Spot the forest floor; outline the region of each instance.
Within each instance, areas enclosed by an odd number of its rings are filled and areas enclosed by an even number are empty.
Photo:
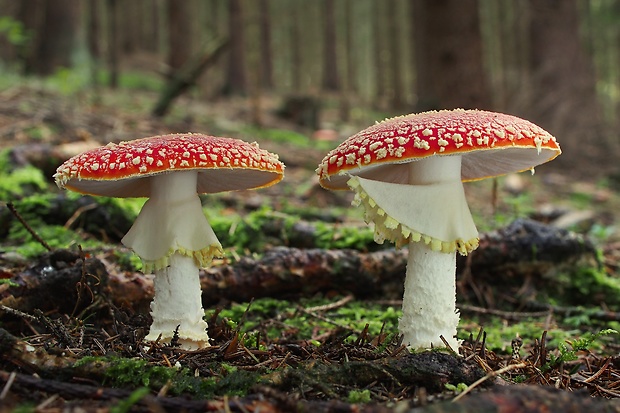
[[[26,82],[0,90],[0,411],[157,411],[285,412],[524,411],[620,411],[620,227],[620,179],[612,174],[578,175],[547,165],[537,168],[536,175],[523,174],[466,184],[467,198],[482,235],[481,250],[458,262],[459,338],[464,341],[457,354],[449,349],[410,353],[401,344],[397,329],[404,272],[404,252],[377,245],[359,210],[350,206],[352,194],[327,192],[319,187],[314,170],[329,149],[380,116],[355,109],[349,122],[336,121],[337,108],[325,107],[321,132],[299,129],[274,115],[278,100],[264,99],[260,127],[251,123],[255,113],[244,98],[208,103],[189,98],[180,99],[168,117],[158,120],[147,115],[157,97],[153,92],[129,90],[70,93]],[[192,353],[171,345],[141,341],[149,324],[148,304],[152,296],[152,279],[140,273],[140,261],[118,242],[134,220],[143,200],[119,200],[85,197],[58,190],[50,176],[66,158],[101,144],[168,133],[191,131],[258,141],[263,148],[279,154],[286,167],[284,181],[267,189],[204,196],[205,211],[227,254],[200,274],[212,346]],[[584,164],[582,170],[601,168]]]

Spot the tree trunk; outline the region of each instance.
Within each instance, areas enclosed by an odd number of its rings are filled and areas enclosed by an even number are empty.
[[[384,32],[383,27],[385,26],[383,17],[384,3],[378,1],[373,3],[372,8],[373,14],[372,18],[373,30],[373,44],[372,59],[375,71],[374,79],[375,93],[374,95],[375,99],[375,108],[382,108],[386,94],[386,73],[384,63]]]
[[[355,24],[353,16],[354,4],[355,0],[345,0],[345,13],[346,33],[345,44],[346,48],[345,52],[346,62],[346,89],[349,94],[355,94],[358,90],[356,78],[357,77],[355,47],[354,36],[355,38],[354,32]]]
[[[415,71],[415,112],[421,112],[431,110],[435,110],[439,108],[439,103],[432,87],[432,73],[431,69],[423,57],[429,53],[427,50],[430,45],[427,32],[423,24],[419,23],[426,21],[426,9],[422,1],[416,0],[412,0],[409,5],[410,22],[413,22],[411,30],[411,34],[412,38],[410,56],[411,66]]]
[[[168,111],[174,100],[197,82],[199,77],[212,65],[218,60],[221,54],[226,48],[228,44],[226,40],[218,39],[213,39],[205,48],[202,55],[198,56],[187,61],[184,66],[175,71],[162,91],[159,99],[152,112],[153,116],[158,117],[164,116]]]
[[[324,0],[323,4],[324,8],[324,30],[323,43],[324,47],[323,52],[323,89],[329,91],[338,91],[340,88],[340,83],[338,71],[338,61],[336,28],[335,9],[334,0]]]
[[[167,0],[168,28],[168,40],[169,44],[168,57],[168,65],[171,74],[182,68],[191,56],[191,49],[193,37],[190,24],[192,12],[190,3],[186,0],[179,1],[175,0]]]
[[[259,57],[261,86],[266,89],[272,89],[274,85],[273,82],[273,59],[272,46],[271,25],[270,2],[269,0],[259,0],[259,15],[260,37],[260,48],[261,52]]]
[[[14,39],[10,39],[4,32],[0,34],[0,61],[10,65],[19,61],[20,58],[23,58],[24,51],[20,49],[24,46]],[[17,2],[10,0],[0,0],[0,9],[4,18],[9,18],[7,25],[11,25],[15,28],[21,27],[21,32],[23,33],[24,25],[24,21],[19,19],[19,14],[21,7],[21,2]],[[12,29],[6,28],[4,29],[8,31]]]
[[[345,46],[343,62],[345,67],[345,76],[342,85],[340,97],[339,115],[341,122],[348,122],[350,119],[350,103],[355,86],[355,73],[353,53],[354,52],[353,37],[352,6],[351,0],[344,0],[344,37]]]
[[[117,0],[107,0],[108,28],[108,54],[107,59],[109,74],[109,86],[114,89],[118,87],[119,73],[119,40],[118,32],[119,28],[118,19],[118,4]]]
[[[241,0],[229,0],[229,36],[230,42],[228,67],[226,85],[224,89],[224,94],[241,95],[247,94],[247,80],[245,70],[244,20]]]
[[[38,75],[49,75],[59,68],[72,66],[72,53],[76,44],[81,1],[73,0],[24,0],[21,4],[22,8],[20,12],[21,18],[25,25],[27,30],[32,30],[34,34],[25,62],[25,72]]]
[[[398,9],[399,3],[395,0],[391,0],[387,3],[389,8],[392,12],[388,13],[388,30],[389,42],[390,64],[390,80],[392,92],[391,95],[391,107],[394,109],[398,109],[404,107],[403,92],[403,85],[401,63],[401,37],[400,26],[398,23]]]
[[[118,15],[119,29],[122,34],[120,38],[120,49],[123,55],[127,56],[133,54],[139,50],[140,42],[140,24],[143,19],[140,8],[140,1],[122,1],[119,3],[121,6],[121,13]]]
[[[90,0],[86,3],[87,11],[87,28],[86,26],[87,45],[90,57],[90,70],[91,82],[95,89],[98,87],[98,75],[99,61],[101,56],[100,37],[101,28],[100,30],[99,9],[99,0]]]
[[[160,51],[161,43],[160,41],[161,37],[161,30],[160,25],[161,15],[158,3],[158,0],[147,0],[142,6],[145,17],[144,27],[141,33],[141,38],[140,43],[142,49],[149,52],[156,53]]]
[[[418,72],[417,85],[417,92],[420,103],[448,109],[459,108],[472,108],[482,109],[489,108],[491,101],[483,64],[482,43],[477,0],[413,0],[415,21],[413,23],[422,33],[423,44],[416,42],[416,46],[421,46],[416,51],[417,67],[424,71],[421,76]]]
[[[301,30],[300,26],[301,20],[299,14],[299,6],[297,2],[289,2],[288,5],[291,16],[291,20],[289,24],[290,30],[291,70],[291,84],[292,90],[299,92],[302,90],[302,72],[301,37]]]
[[[579,35],[579,17],[576,1],[554,0],[529,0],[529,46],[529,66],[530,70],[529,85],[520,91],[526,94],[524,106],[514,111],[533,121],[560,138],[564,154],[554,164],[570,167],[579,159],[598,159],[613,158],[609,152],[610,144],[605,142],[601,128],[600,106],[596,94],[596,81],[591,60],[585,51]]]

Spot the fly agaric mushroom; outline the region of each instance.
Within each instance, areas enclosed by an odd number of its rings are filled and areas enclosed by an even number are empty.
[[[387,238],[399,247],[407,244],[409,248],[402,317],[399,322],[399,330],[404,337],[404,343],[413,348],[443,346],[440,336],[455,350],[460,346],[455,337],[459,316],[456,306],[456,252],[465,255],[478,247],[478,233],[466,202],[462,181],[470,181],[527,170],[557,157],[561,152],[555,138],[541,128],[525,120],[509,115],[484,111],[457,109],[407,115],[380,122],[354,135],[327,154],[317,170],[323,188],[335,190],[351,188],[355,193],[354,204],[363,205],[366,221],[375,223],[375,240],[380,244]]]
[[[205,348],[209,343],[200,290],[199,268],[209,265],[213,257],[222,255],[222,248],[203,212],[199,194],[266,187],[279,182],[283,177],[284,166],[275,155],[259,148],[257,144],[252,144],[236,139],[215,137],[199,134],[171,134],[107,145],[78,155],[68,160],[59,167],[54,177],[58,186],[85,194],[115,197],[149,197],[132,227],[122,240],[123,244],[133,249],[142,260],[144,273],[155,273],[154,285],[155,295],[151,304],[152,324],[145,340],[169,340],[174,336],[177,325],[179,343],[185,349]]]

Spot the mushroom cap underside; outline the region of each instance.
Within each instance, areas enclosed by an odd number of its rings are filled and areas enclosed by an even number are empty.
[[[150,183],[148,178],[159,174],[177,171],[198,170],[197,193],[213,193],[226,191],[261,188],[275,184],[283,178],[284,165],[278,160],[278,156],[260,148],[256,143],[250,143],[236,139],[216,137],[199,134],[173,134],[140,139],[103,146],[83,153],[68,160],[59,167],[54,177],[59,187],[86,194],[117,197],[148,197],[150,193]]]
[[[529,170],[558,156],[562,152],[555,138],[543,129],[530,122],[511,115],[484,111],[459,109],[419,113],[385,120],[355,134],[325,156],[317,171],[322,186],[329,189],[347,189],[348,174],[393,183],[408,183],[407,163],[434,156],[462,156],[462,181],[469,181]]]

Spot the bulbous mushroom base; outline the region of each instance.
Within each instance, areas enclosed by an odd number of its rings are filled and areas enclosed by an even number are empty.
[[[199,268],[196,264],[194,258],[175,253],[169,259],[169,266],[156,271],[154,282],[155,294],[151,306],[151,313],[153,320],[149,333],[144,340],[153,341],[158,339],[162,342],[167,343],[173,339],[175,332],[178,326],[178,342],[183,349],[194,350],[210,346],[207,331],[207,324],[203,319],[204,313],[202,302],[199,275]]]

